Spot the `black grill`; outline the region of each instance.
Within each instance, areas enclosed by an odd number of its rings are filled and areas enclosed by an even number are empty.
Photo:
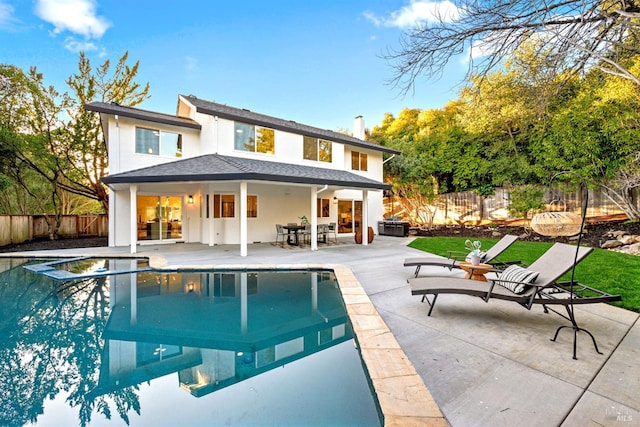
[[[409,222],[403,221],[396,217],[390,217],[383,221],[378,221],[378,235],[384,235],[401,237],[405,237],[409,236]]]

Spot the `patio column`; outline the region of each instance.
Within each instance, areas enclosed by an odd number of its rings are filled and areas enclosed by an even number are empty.
[[[128,188],[130,188],[130,253],[135,255],[137,244],[137,185],[132,185]]]
[[[243,180],[240,184],[240,246],[240,256],[247,256],[247,190],[247,182]]]
[[[363,198],[362,207],[362,228],[361,226],[362,234],[362,245],[368,245],[368,190],[363,190],[362,193]]]
[[[311,189],[310,211],[311,219],[310,217],[311,227],[311,237],[310,235],[311,243],[311,250],[314,251],[318,250],[317,243],[317,195],[318,191],[316,186],[312,186]]]
[[[115,240],[116,230],[115,224],[116,212],[115,206],[116,204],[116,192],[112,189],[108,187],[109,197],[109,201],[108,212],[109,216],[108,229],[108,247],[115,247],[116,238]]]
[[[208,199],[208,206],[206,208],[205,212],[209,212],[208,224],[209,234],[209,246],[213,247],[215,243],[214,214],[214,188],[213,184],[209,184],[208,189],[208,198],[205,194],[205,202],[206,204]]]

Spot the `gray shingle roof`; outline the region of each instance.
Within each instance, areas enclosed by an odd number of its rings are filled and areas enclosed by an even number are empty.
[[[318,128],[288,120],[273,117],[253,112],[249,110],[237,108],[209,101],[202,100],[192,95],[187,96],[180,95],[185,99],[196,107],[197,112],[227,119],[237,121],[253,124],[302,135],[333,141],[363,148],[395,154],[401,154],[399,151],[337,132]]]
[[[225,156],[217,154],[209,154],[125,172],[103,177],[102,181],[106,184],[120,184],[174,182],[188,181],[192,182],[250,180],[291,183],[326,185],[355,188],[378,189],[390,189],[389,185],[347,171],[243,158]]]
[[[161,113],[124,106],[115,103],[94,102],[85,104],[85,109],[88,111],[117,115],[158,123],[184,127],[201,130],[201,125],[195,121],[189,118],[182,117]]]

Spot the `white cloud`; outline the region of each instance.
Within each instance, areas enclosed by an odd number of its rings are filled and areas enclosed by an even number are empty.
[[[387,17],[380,17],[369,11],[363,13],[364,17],[372,22],[377,26],[397,27],[403,29],[410,28],[419,25],[438,22],[450,22],[459,18],[460,12],[458,8],[449,0],[439,1],[420,1],[412,0],[410,4],[399,9],[393,12]]]
[[[98,47],[95,43],[87,41],[78,41],[72,37],[68,37],[65,41],[65,48],[70,51],[75,53],[93,51],[98,49]]]
[[[13,16],[14,9],[11,5],[7,4],[0,0],[0,27],[12,24],[17,21]]]
[[[469,55],[468,59],[476,59],[493,54],[497,51],[499,47],[498,43],[492,43],[486,40],[475,40],[469,50]]]
[[[97,4],[95,0],[36,0],[35,14],[42,19],[54,25],[54,34],[58,34],[66,31],[83,36],[87,39],[99,39],[111,25],[104,17],[96,15]]]

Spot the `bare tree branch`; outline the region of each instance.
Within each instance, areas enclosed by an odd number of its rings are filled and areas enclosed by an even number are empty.
[[[465,54],[469,57],[467,76],[476,75],[483,76],[503,63],[506,58],[524,43],[533,37],[544,40],[546,54],[550,56],[559,70],[570,71],[574,74],[595,67],[631,80],[640,85],[640,79],[626,68],[623,59],[639,51],[635,41],[640,33],[640,5],[637,0],[497,0],[461,0],[457,2],[459,17],[454,20],[440,16],[435,24],[420,24],[404,33],[397,49],[388,51],[385,56],[395,72],[390,82],[406,93],[413,88],[416,80],[422,75],[428,78],[439,77],[448,63],[457,56]]]

